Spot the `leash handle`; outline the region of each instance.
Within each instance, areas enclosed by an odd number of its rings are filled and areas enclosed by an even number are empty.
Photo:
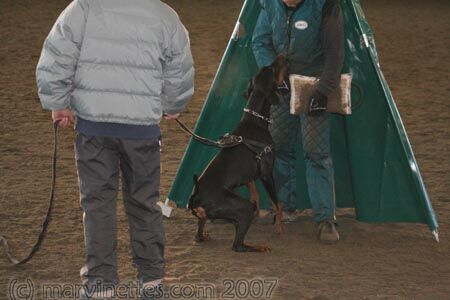
[[[57,146],[57,133],[60,120],[58,120],[53,123],[54,139],[54,143],[52,165],[52,172],[51,189],[48,207],[46,217],[42,225],[41,231],[35,244],[27,256],[21,260],[14,258],[12,254],[6,238],[0,235],[0,246],[5,246],[5,252],[10,262],[14,265],[19,265],[24,264],[30,260],[38,251],[46,235],[47,231],[51,218],[51,214],[53,206],[54,195],[55,191],[56,175]]]

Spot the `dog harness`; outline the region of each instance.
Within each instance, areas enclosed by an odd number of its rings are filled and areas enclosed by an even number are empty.
[[[228,134],[228,133],[221,137],[218,141],[214,141],[200,136],[191,131],[186,125],[176,118],[175,120],[183,130],[190,134],[195,140],[206,145],[213,146],[219,148],[230,148],[235,147],[240,145],[244,145],[251,151],[257,155],[255,157],[258,163],[258,169],[260,169],[260,163],[263,157],[271,153],[273,153],[274,145],[272,144],[267,145],[267,144],[256,141],[249,139],[245,139],[241,136],[234,135]],[[271,122],[269,119],[258,114],[259,115],[251,114],[259,118],[264,118],[267,122]]]

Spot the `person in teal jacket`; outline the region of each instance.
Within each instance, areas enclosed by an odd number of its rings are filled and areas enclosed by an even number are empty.
[[[330,148],[330,116],[327,110],[327,97],[338,87],[344,59],[344,41],[343,18],[339,0],[260,0],[261,10],[253,35],[253,52],[259,67],[270,65],[277,55],[285,54],[290,62],[289,74],[299,74],[321,78],[317,89],[309,101],[309,112],[297,116],[289,115],[289,90],[285,94],[285,103],[272,107],[271,114],[273,121],[270,130],[275,143],[277,154],[274,170],[276,188],[286,214],[296,210],[296,156],[295,149],[297,142],[298,130],[301,130],[301,139],[306,167],[306,179],[315,221],[319,224],[318,236],[321,241],[331,243],[340,240],[335,224],[335,212],[334,171]],[[290,86],[286,84],[285,89]]]

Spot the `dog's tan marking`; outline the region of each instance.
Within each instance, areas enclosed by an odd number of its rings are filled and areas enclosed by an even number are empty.
[[[282,211],[281,204],[279,203],[276,204],[278,205],[274,205],[275,215],[275,221],[276,231],[279,235],[280,234],[284,232],[283,226],[281,222],[282,218]]]
[[[206,230],[203,234],[203,240],[205,241],[209,241],[211,238],[209,234],[208,232],[207,234]]]
[[[281,85],[285,79],[287,72],[287,67],[283,66],[281,69],[280,73],[278,74],[277,83],[279,85]]]
[[[253,248],[257,251],[255,252],[271,252],[272,250],[272,248],[271,247],[267,245],[253,246],[246,244],[243,245],[247,247]]]
[[[202,207],[196,207],[198,208],[194,208],[193,210],[195,214],[198,218],[202,220],[206,220],[207,218],[206,212],[204,208]]]

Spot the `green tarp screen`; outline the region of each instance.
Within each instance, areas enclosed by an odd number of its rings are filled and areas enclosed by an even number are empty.
[[[410,222],[427,224],[435,233],[438,225],[402,122],[387,83],[380,69],[372,32],[364,16],[361,6],[357,0],[341,0],[345,20],[346,50],[344,72],[352,72],[355,85],[352,89],[353,108],[354,112],[351,116],[332,115],[332,152],[335,169],[337,207],[355,207],[357,220],[368,222]],[[251,37],[260,9],[259,0],[246,0],[244,4],[237,24],[218,70],[195,128],[195,132],[202,136],[215,139],[232,130],[240,119],[246,103],[243,94],[249,80],[257,71],[251,47]],[[184,155],[168,197],[176,203],[178,207],[185,207],[193,187],[193,174],[200,174],[218,150],[191,140]],[[305,178],[305,167],[299,144],[297,165],[298,179],[298,191],[297,208],[302,209],[310,207]],[[263,202],[267,206],[267,196],[263,195]],[[259,191],[264,191],[259,184]]]

